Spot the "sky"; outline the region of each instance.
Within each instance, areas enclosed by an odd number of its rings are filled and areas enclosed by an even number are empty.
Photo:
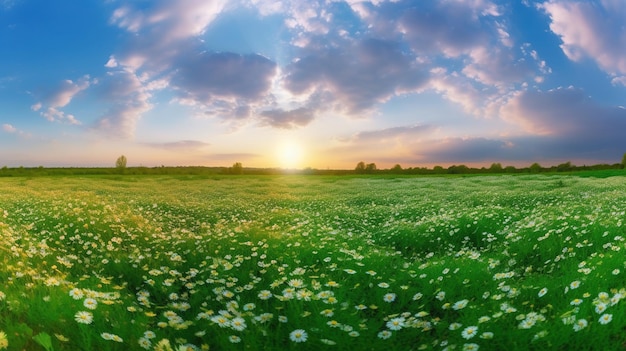
[[[620,162],[626,148],[626,0],[512,0],[500,1],[478,0],[345,0],[107,0],[55,1],[33,0],[0,0],[0,166],[53,167],[113,167],[118,156],[126,155],[129,166],[228,166],[240,161],[244,167],[342,169],[353,169],[358,162],[375,163],[379,168],[465,165],[479,167],[497,163],[522,167],[537,162],[545,167],[569,161],[578,165]]]

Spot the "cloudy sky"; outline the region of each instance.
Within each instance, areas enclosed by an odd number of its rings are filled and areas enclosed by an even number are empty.
[[[375,162],[379,168],[462,164],[488,167],[492,162],[525,167],[536,161],[545,166],[570,161],[576,164],[618,163],[626,150],[626,0],[502,0],[451,0],[429,1],[403,0],[290,0],[95,0],[73,1],[0,0],[0,166],[113,166],[118,155],[126,154],[130,166],[188,165],[229,166],[238,161],[249,167],[276,167],[353,168],[358,161]]]

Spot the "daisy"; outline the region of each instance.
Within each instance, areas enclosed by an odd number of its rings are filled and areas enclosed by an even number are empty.
[[[397,317],[399,318],[394,318],[390,320],[386,323],[387,328],[388,328],[391,330],[400,330],[405,326],[404,321],[405,323],[405,319],[401,317]]]
[[[538,297],[543,297],[548,291],[548,289],[544,287],[544,288],[541,289],[538,293]]]
[[[78,300],[84,297],[84,296],[83,292],[79,289],[77,288],[73,288],[75,289],[70,290],[69,294],[74,300]]]
[[[463,351],[477,351],[479,349],[479,345],[478,345],[474,343],[463,344]]]
[[[579,331],[587,327],[588,323],[585,319],[579,319],[574,325],[573,327],[574,331]]]
[[[469,326],[464,329],[461,334],[464,339],[468,339],[468,340],[472,338],[476,335],[478,331],[478,327],[476,326]]]
[[[140,337],[142,338],[139,338],[138,343],[141,348],[148,350],[151,348],[152,344],[152,342],[148,339],[144,337]]]
[[[93,321],[93,316],[91,312],[85,311],[80,311],[76,313],[74,319],[75,317],[76,322],[83,324],[91,324]]]
[[[612,321],[612,314],[608,314],[604,313],[599,319],[599,323],[605,325],[603,324],[607,324]]]
[[[240,317],[235,317],[237,318],[232,319],[230,323],[231,328],[238,331],[242,331],[247,328],[246,327],[245,321],[244,319]]]
[[[268,290],[261,290],[258,295],[258,297],[262,300],[267,300],[272,297],[272,293]]]
[[[396,294],[394,293],[388,293],[384,295],[383,298],[384,301],[390,303],[396,300]]]
[[[305,330],[301,329],[297,329],[293,331],[292,331],[289,336],[292,341],[298,343],[304,342],[307,340],[308,336],[307,332]]]
[[[466,307],[469,301],[467,299],[463,299],[465,300],[456,301],[452,307],[454,310],[458,310],[462,309]]]
[[[98,303],[95,299],[91,298],[86,298],[83,303],[84,306],[89,309],[93,310],[97,308]]]
[[[237,343],[241,342],[241,338],[240,337],[235,335],[231,335],[230,337],[229,335],[229,341],[232,343]]]
[[[383,340],[388,339],[392,336],[392,332],[388,330],[383,330],[378,333],[378,338],[383,339]]]

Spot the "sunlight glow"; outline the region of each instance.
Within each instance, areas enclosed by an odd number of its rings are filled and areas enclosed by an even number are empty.
[[[278,147],[277,154],[278,160],[281,168],[292,169],[301,168],[303,160],[304,155],[303,148],[298,144],[294,142],[290,141],[289,142],[285,142]]]

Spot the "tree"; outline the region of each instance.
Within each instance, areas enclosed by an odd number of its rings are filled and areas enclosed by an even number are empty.
[[[626,153],[624,153],[621,163],[621,167],[622,169],[626,169]]]
[[[238,162],[235,162],[231,168],[231,173],[234,174],[240,175],[243,174],[243,168],[242,163]]]
[[[126,168],[127,164],[127,158],[123,155],[122,155],[116,159],[116,168],[121,171],[122,171]]]
[[[355,172],[361,174],[361,173],[365,173],[366,166],[364,162],[362,161],[360,162],[359,162],[355,168]]]
[[[489,169],[490,172],[493,173],[502,173],[503,169],[502,165],[499,163],[492,163]]]
[[[539,164],[535,162],[529,168],[531,173],[537,173],[541,172],[542,168]]]
[[[392,172],[395,173],[402,173],[403,170],[401,165],[399,164],[395,164],[397,165],[394,165],[391,169]]]
[[[377,167],[375,163],[370,163],[366,165],[365,170],[366,173],[372,173],[377,170]]]

